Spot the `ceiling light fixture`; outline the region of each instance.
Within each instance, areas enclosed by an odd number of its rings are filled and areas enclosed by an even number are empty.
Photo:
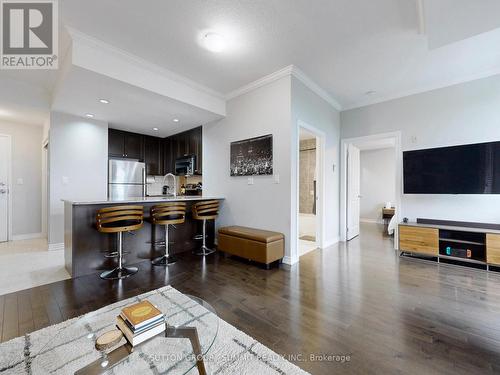
[[[372,90],[368,90],[370,91],[365,92],[365,95],[372,95],[376,93],[376,91]]]
[[[213,32],[207,32],[203,37],[203,44],[207,50],[214,52],[222,52],[227,46],[227,40],[221,35],[217,33]]]
[[[174,118],[173,121],[173,122],[177,122],[176,123],[180,121],[178,118]]]
[[[99,102],[103,104],[109,104],[110,102],[109,100],[105,99],[99,99]]]
[[[157,131],[160,129],[156,127],[153,127],[152,129],[153,131]]]
[[[88,113],[84,115],[88,118],[94,118],[95,117],[94,114]]]

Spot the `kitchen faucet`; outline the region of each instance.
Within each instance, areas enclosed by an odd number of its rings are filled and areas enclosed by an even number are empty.
[[[173,190],[174,190],[173,194],[174,198],[176,198],[177,192],[176,176],[170,172],[163,177],[163,184],[165,187],[165,182],[168,177],[172,177],[173,179]],[[167,185],[169,190],[171,189],[171,186],[169,185]],[[168,194],[168,189],[167,192]]]

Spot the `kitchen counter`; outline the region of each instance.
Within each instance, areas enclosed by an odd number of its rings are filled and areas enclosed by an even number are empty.
[[[139,204],[144,206],[144,223],[142,228],[133,232],[133,235],[125,233],[123,237],[124,251],[129,252],[123,256],[127,265],[137,264],[141,262],[148,262],[164,253],[164,249],[153,246],[151,242],[165,237],[164,226],[152,225],[150,218],[151,208],[157,204],[167,202],[186,202],[186,215],[185,222],[169,229],[170,240],[174,242],[170,247],[170,253],[174,254],[193,251],[201,246],[201,242],[194,239],[195,235],[202,233],[202,221],[192,219],[192,206],[195,202],[203,200],[216,200],[223,201],[224,198],[212,196],[183,196],[173,197],[160,196],[156,197],[145,197],[116,200],[76,201],[64,200],[65,260],[65,267],[72,277],[77,277],[90,274],[98,274],[105,270],[116,268],[117,259],[104,257],[108,253],[117,250],[116,235],[97,232],[96,226],[96,214],[98,210],[107,206],[133,204]],[[215,227],[213,220],[208,220],[207,225],[207,246],[214,247]]]
[[[174,198],[173,196],[149,196],[145,197],[141,197],[120,199],[113,199],[90,201],[83,201],[63,200],[63,202],[72,204],[73,205],[90,205],[113,204],[118,204],[141,203],[151,203],[183,201],[190,201],[213,200],[222,200],[225,198],[214,196],[178,196]]]

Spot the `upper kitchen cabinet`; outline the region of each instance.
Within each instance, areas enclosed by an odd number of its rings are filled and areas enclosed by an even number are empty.
[[[108,153],[110,157],[127,158],[140,160],[144,160],[144,136],[140,134],[131,133],[114,129],[109,129],[108,134]]]
[[[163,175],[163,167],[162,144],[163,140],[161,138],[149,136],[145,136],[144,145],[145,143],[145,156],[144,160],[146,164],[146,170],[148,175]]]
[[[196,155],[196,159],[195,174],[202,174],[202,127],[200,126],[190,131],[189,142],[189,153]]]
[[[175,159],[188,155],[195,155],[196,157],[195,174],[199,175],[202,174],[202,128],[201,126],[185,132],[179,133],[169,137],[164,140],[164,173],[175,173]]]

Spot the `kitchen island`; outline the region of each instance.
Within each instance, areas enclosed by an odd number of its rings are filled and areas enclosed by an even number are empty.
[[[124,233],[123,243],[125,263],[129,265],[151,260],[163,254],[165,248],[152,246],[152,241],[162,240],[164,236],[164,226],[153,226],[149,220],[151,207],[161,203],[181,201],[187,203],[185,223],[169,228],[170,240],[174,242],[170,247],[170,253],[175,254],[192,251],[201,246],[201,242],[193,239],[195,235],[202,233],[202,221],[192,219],[191,210],[192,204],[198,201],[209,200],[217,200],[221,201],[225,198],[206,196],[187,196],[169,197],[162,196],[156,197],[129,198],[122,200],[78,201],[64,200],[64,246],[65,266],[72,278],[90,274],[98,274],[105,270],[114,269],[117,265],[117,259],[104,257],[108,253],[116,251],[117,247],[115,235],[98,232],[96,228],[96,211],[102,208],[120,205],[144,205],[144,226],[139,230],[130,233]],[[215,234],[214,221],[207,221],[207,246],[213,247]]]

